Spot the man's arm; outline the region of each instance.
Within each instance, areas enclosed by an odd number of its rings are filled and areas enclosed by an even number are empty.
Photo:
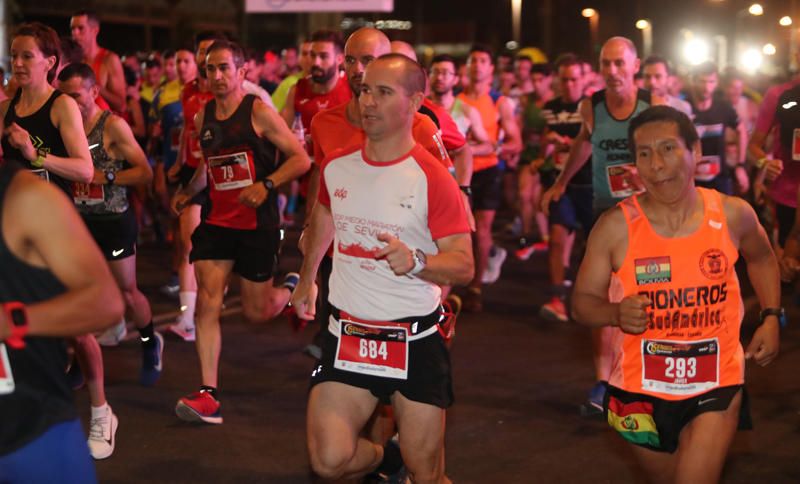
[[[268,138],[287,158],[275,172],[269,175],[276,187],[295,179],[301,176],[308,171],[311,165],[309,157],[287,125],[276,111],[259,102],[255,102],[252,117],[256,133]]]
[[[153,173],[144,153],[136,141],[130,128],[124,119],[112,114],[105,126],[105,133],[111,141],[111,153],[118,159],[125,159],[132,167],[116,173],[115,184],[127,186],[132,185],[142,185],[150,183],[153,178]],[[105,174],[95,169],[95,183],[106,183]]]
[[[518,122],[514,114],[514,108],[510,98],[502,97],[498,103],[498,108],[500,115],[500,123],[505,135],[501,149],[500,156],[505,159],[513,157],[521,152],[522,148],[521,136]]]
[[[80,217],[68,199],[54,187],[42,182],[29,172],[20,172],[15,177],[8,190],[3,211],[8,220],[8,226],[13,227],[5,235],[9,248],[22,260],[36,267],[47,267],[66,288],[66,292],[52,299],[27,306],[30,336],[64,337],[80,335],[104,329],[120,319],[124,308],[121,295],[106,263]]]
[[[315,281],[318,269],[322,259],[333,241],[335,232],[332,214],[329,206],[322,203],[315,203],[311,215],[309,224],[304,233],[306,248],[300,273],[300,280],[292,295],[291,302],[298,316],[302,319],[311,320],[315,317],[316,291]]]
[[[115,53],[109,52],[104,61],[103,66],[108,71],[108,76],[105,85],[99,85],[100,91],[100,95],[106,100],[113,110],[120,112],[124,112],[126,108],[126,99],[125,92],[126,86],[123,69],[119,57]]]
[[[296,86],[292,86],[287,94],[286,101],[283,107],[280,112],[280,114],[284,121],[286,122],[287,126],[292,127],[295,117],[294,101],[296,90]]]
[[[441,285],[449,286],[456,285],[465,285],[471,281],[474,275],[471,235],[466,233],[461,233],[448,236],[435,240],[439,250],[438,254],[426,254],[426,264],[424,269],[414,276]],[[414,250],[408,246],[398,238],[388,233],[382,233],[377,236],[378,240],[387,244],[375,254],[376,258],[386,260],[393,272],[399,276],[406,276],[415,266]]]
[[[205,158],[201,156],[192,178],[186,186],[184,186],[174,194],[171,203],[171,207],[174,213],[179,214],[190,200],[207,186],[207,173],[206,169]],[[204,117],[204,110],[201,110],[194,116],[195,132],[200,134],[203,123]]]
[[[736,127],[737,138],[738,152],[738,160],[739,164],[743,165],[747,161],[748,133],[745,124],[742,120],[740,120]]]

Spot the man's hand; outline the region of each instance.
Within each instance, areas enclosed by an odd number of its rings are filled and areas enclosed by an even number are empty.
[[[24,129],[14,122],[5,129],[5,132],[8,137],[9,144],[13,147],[19,150],[24,158],[29,161],[34,161],[37,157],[37,152],[33,145],[28,132]]]
[[[171,200],[171,209],[176,215],[180,215],[189,203],[192,197],[186,193],[184,189],[179,189],[181,190],[176,191]]]
[[[290,302],[299,318],[305,320],[312,320],[315,318],[317,294],[318,290],[316,283],[312,280],[310,283],[306,283],[302,278],[291,295]]]
[[[550,202],[557,202],[563,195],[566,189],[565,185],[556,180],[553,186],[544,193],[542,197],[541,204],[541,209],[546,216],[550,216],[549,215]]]
[[[766,171],[766,179],[769,181],[773,181],[782,173],[783,169],[783,164],[782,160],[778,159],[769,159],[764,166],[764,168]]]
[[[399,276],[405,275],[415,267],[413,252],[401,241],[397,238],[387,233],[381,233],[376,237],[379,241],[387,243],[387,245],[374,254],[376,259],[385,259],[394,273]]]
[[[639,295],[625,297],[619,304],[617,308],[617,321],[620,328],[623,332],[634,335],[643,333],[647,329],[648,319],[646,309],[652,302],[648,297]]]
[[[790,282],[796,278],[797,274],[800,269],[800,261],[793,257],[783,256],[779,261],[779,265],[782,282]]]
[[[174,163],[167,172],[167,178],[170,183],[176,183],[180,180],[178,177],[182,166],[178,163]]]
[[[765,366],[772,362],[777,356],[779,351],[779,322],[776,316],[769,316],[755,332],[745,352],[745,359],[753,359],[759,366]]]
[[[260,206],[267,198],[268,193],[266,187],[260,181],[256,181],[255,183],[242,189],[239,195],[239,202],[247,207],[256,208]]]

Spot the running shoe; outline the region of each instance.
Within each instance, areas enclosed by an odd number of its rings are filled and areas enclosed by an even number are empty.
[[[464,311],[472,313],[477,313],[482,312],[482,294],[480,289],[474,288],[468,288],[462,300],[462,307]]]
[[[182,316],[177,319],[175,323],[171,325],[166,329],[182,339],[187,342],[194,342],[196,339],[195,330],[195,326],[193,322],[189,322]]]
[[[118,426],[118,418],[113,412],[109,406],[106,415],[90,419],[88,444],[91,456],[96,460],[104,459],[108,457],[113,453],[115,446],[115,436]]]
[[[96,337],[98,343],[102,346],[109,347],[118,346],[121,341],[123,341],[127,334],[127,328],[125,319],[123,318],[120,322],[101,333]]]
[[[604,412],[603,405],[606,389],[605,382],[597,382],[591,389],[589,393],[589,397],[586,403],[581,406],[581,415],[585,417],[590,417],[602,415]]]
[[[220,402],[213,397],[209,392],[202,390],[180,398],[175,409],[176,414],[181,420],[189,422],[203,422],[211,424],[222,424],[223,420],[220,409]]]
[[[495,245],[492,250],[493,250],[488,259],[487,266],[482,276],[482,283],[487,284],[493,284],[499,279],[502,267],[503,264],[507,256],[507,251],[503,248]]]
[[[161,374],[163,367],[163,356],[164,340],[162,335],[158,332],[154,332],[154,336],[156,341],[153,345],[142,343],[142,366],[140,374],[140,383],[144,386],[149,387],[155,385]]]
[[[563,301],[557,297],[553,297],[550,301],[542,306],[539,313],[542,318],[552,321],[567,322],[569,319],[566,307]]]

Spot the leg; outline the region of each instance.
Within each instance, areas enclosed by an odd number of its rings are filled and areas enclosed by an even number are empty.
[[[540,174],[536,172],[533,177],[531,191],[531,208],[539,233],[541,239],[545,240],[549,237],[548,228],[548,222],[547,217],[540,208],[542,193],[542,183]]]
[[[315,473],[325,479],[333,480],[342,479],[353,479],[363,476],[378,466],[383,456],[383,447],[359,436],[360,432],[370,418],[378,402],[377,398],[367,390],[335,382],[323,382],[314,386],[310,392],[307,416],[307,437],[311,466]]]
[[[636,445],[630,444],[637,461],[647,477],[648,481],[654,484],[673,484],[675,482],[675,474],[677,462],[677,453],[670,454],[663,452],[659,452]]]
[[[87,384],[90,396],[90,403],[92,407],[100,407],[106,404],[106,399],[104,385],[104,371],[103,358],[100,346],[93,334],[89,334],[73,338],[75,355]]]
[[[482,275],[486,268],[490,250],[492,245],[492,235],[491,230],[495,214],[495,210],[475,210],[476,230],[473,239],[473,245],[475,249],[475,276],[468,286],[480,290]]]
[[[392,398],[392,402],[399,430],[399,439],[402,456],[410,475],[411,481],[415,483],[450,483],[449,479],[445,475],[444,444],[445,428],[445,410],[436,406],[412,401],[407,399],[399,392],[395,392]]]
[[[555,287],[563,286],[565,278],[565,266],[564,261],[567,248],[567,243],[570,236],[568,229],[562,225],[558,224],[553,224],[550,229],[549,251],[548,258],[551,284]]]
[[[197,294],[197,284],[194,271],[194,266],[189,260],[189,255],[192,249],[191,235],[200,223],[201,205],[191,204],[181,213],[179,221],[180,226],[180,230],[179,234],[181,251],[181,257],[178,269],[179,276],[180,292],[189,292]]]
[[[279,315],[281,311],[285,308],[291,296],[291,292],[288,288],[281,286],[277,287],[273,286],[273,279],[263,282],[256,282],[241,278],[241,292],[243,309],[243,313],[247,321],[254,324],[264,323]]]
[[[109,261],[109,265],[112,273],[122,293],[126,307],[125,320],[133,320],[137,328],[143,328],[150,324],[152,317],[151,308],[148,301],[138,288],[136,276],[136,255],[117,260]]]
[[[534,208],[533,203],[535,179],[539,176],[533,172],[530,165],[523,165],[518,171],[518,196],[519,212],[522,223],[522,232],[523,236],[527,236],[532,233],[532,229],[534,213]]]
[[[217,387],[218,373],[218,363],[221,345],[221,335],[219,318],[223,299],[224,289],[233,267],[233,260],[199,260],[194,263],[197,276],[198,290],[198,295],[196,317],[196,345],[201,368],[202,384],[211,387]]]

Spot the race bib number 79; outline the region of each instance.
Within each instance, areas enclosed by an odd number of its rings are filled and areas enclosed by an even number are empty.
[[[673,395],[690,395],[709,390],[719,386],[719,351],[718,339],[714,339],[699,341],[666,341],[642,340],[642,354],[643,366],[642,387],[646,390]]]
[[[4,343],[0,343],[0,395],[13,393],[15,386],[14,380],[7,352],[6,346]]]
[[[253,166],[252,161],[252,154],[248,151],[216,156],[208,158],[208,163],[210,175],[214,184],[214,188],[221,191],[237,189],[252,185],[253,181],[251,167]]]

